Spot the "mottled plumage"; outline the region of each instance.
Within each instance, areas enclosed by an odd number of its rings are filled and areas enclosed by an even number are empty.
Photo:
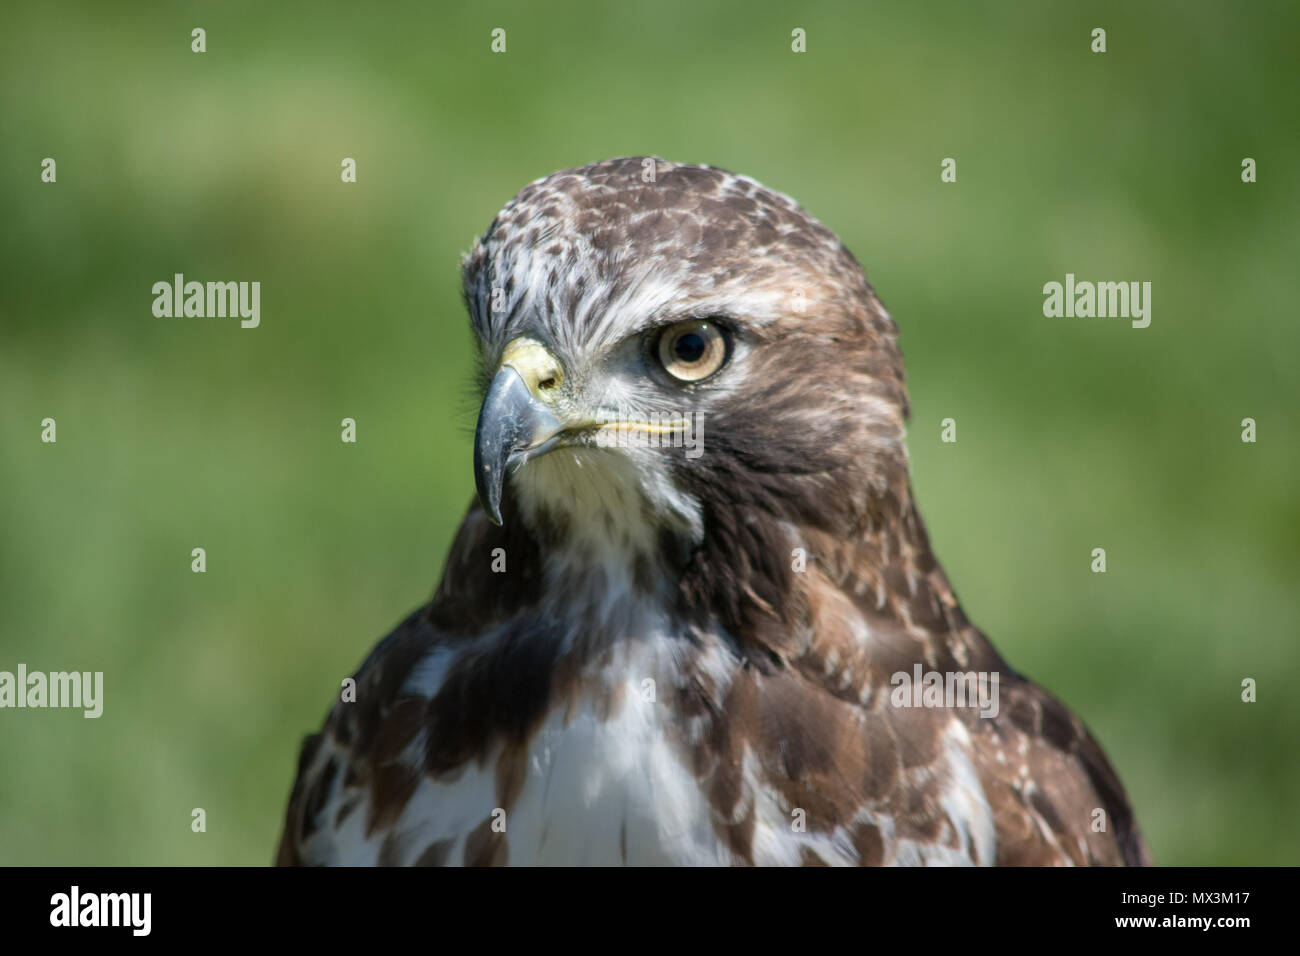
[[[1147,858],[1122,786],[1097,744],[1064,705],[1010,669],[964,613],[932,551],[911,493],[903,430],[908,408],[896,328],[847,248],[790,199],[724,170],[631,157],[558,173],[529,185],[503,209],[463,263],[466,299],[483,360],[485,401],[475,449],[481,495],[456,535],[436,595],[376,647],[357,672],[357,701],[335,703],[322,730],[304,742],[279,854],[279,863],[432,864],[1138,864]],[[891,675],[925,671],[999,674],[999,713],[982,717],[974,706],[903,708],[891,702]],[[702,319],[728,346],[723,367],[695,384],[677,380],[661,365],[663,329]],[[639,423],[660,412],[700,416],[704,453],[691,458],[679,447],[600,447],[613,419]],[[687,338],[680,352],[693,362],[703,340]]]

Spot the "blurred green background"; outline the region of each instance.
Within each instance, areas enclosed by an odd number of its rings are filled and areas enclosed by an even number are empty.
[[[0,46],[0,668],[104,670],[105,713],[0,710],[0,863],[261,864],[271,860],[301,736],[317,727],[339,686],[378,638],[430,593],[471,492],[472,346],[458,291],[458,256],[520,186],[555,169],[634,152],[726,166],[794,196],[847,242],[901,327],[914,411],[910,439],[917,492],[938,551],[967,609],[1014,665],[1056,692],[1088,721],[1124,777],[1158,863],[1298,863],[1297,663],[1300,552],[1297,262],[1300,257],[1296,44],[1300,15],[1294,3],[884,3],[422,4],[86,3],[8,2]],[[1041,286],[1070,272],[1082,279],[1152,281],[1153,324],[1043,318]],[[261,281],[261,328],[243,331],[234,319],[154,319],[151,285],[178,272],[192,279]],[[1091,548],[1107,548],[1109,573],[1089,573]],[[939,443],[940,419],[957,419],[958,444]],[[341,158],[357,158],[359,183],[340,183]],[[940,184],[941,158],[957,158],[958,183]],[[357,419],[358,444],[340,442],[341,418]],[[1240,702],[1242,678],[1259,680],[1258,703]],[[39,442],[44,417],[58,420],[58,444]],[[1240,182],[1244,156],[1258,160],[1258,184]],[[191,573],[191,548],[207,549],[208,573]],[[488,51],[492,28],[507,29],[507,53]],[[1258,420],[1258,444],[1239,441],[1245,416]],[[1105,55],[1088,50],[1095,26],[1109,31]],[[790,52],[792,28],[807,30],[807,54]],[[45,156],[57,159],[57,184],[39,181]],[[207,53],[190,52],[193,27],[207,29]],[[207,833],[190,832],[193,807],[206,809]]]

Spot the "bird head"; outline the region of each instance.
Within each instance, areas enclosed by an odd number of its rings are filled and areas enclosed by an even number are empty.
[[[783,547],[798,527],[845,533],[870,521],[874,501],[906,491],[907,467],[902,438],[907,403],[894,323],[876,299],[857,263],[838,238],[789,199],[748,178],[713,168],[635,156],[562,171],[530,184],[506,205],[463,261],[465,296],[483,364],[483,397],[475,435],[474,468],[480,506],[494,523],[515,520],[603,540],[625,550],[695,552],[710,538],[714,548]]]

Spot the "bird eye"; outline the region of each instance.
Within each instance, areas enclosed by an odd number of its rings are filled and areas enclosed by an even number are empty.
[[[658,357],[665,370],[676,379],[685,382],[698,382],[710,376],[720,369],[728,357],[727,343],[722,331],[718,326],[706,320],[692,319],[669,326],[661,334],[658,341]]]

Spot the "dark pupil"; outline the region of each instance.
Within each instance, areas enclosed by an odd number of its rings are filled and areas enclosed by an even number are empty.
[[[705,339],[701,334],[694,332],[689,332],[676,339],[673,348],[675,356],[682,361],[689,364],[699,361],[705,353],[706,347]]]

